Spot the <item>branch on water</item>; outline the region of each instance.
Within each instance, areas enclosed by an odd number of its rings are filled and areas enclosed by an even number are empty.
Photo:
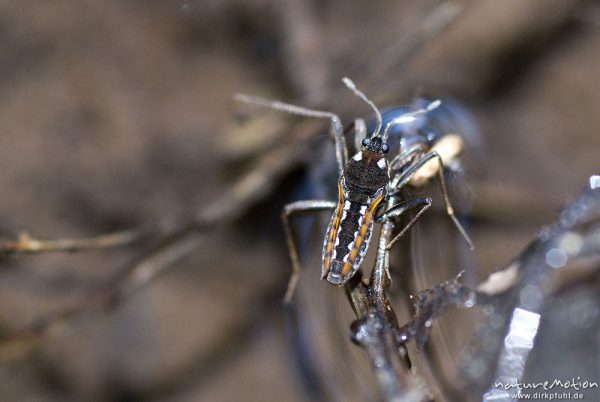
[[[358,318],[351,326],[351,335],[353,342],[362,347],[365,351],[370,361],[383,398],[387,401],[420,401],[429,399],[429,393],[424,381],[410,371],[410,364],[406,348],[398,339],[396,335],[398,328],[394,313],[391,308],[384,311],[379,308],[380,304],[374,301],[370,295],[369,285],[365,285],[360,278],[360,271],[350,281],[346,287],[348,298]]]
[[[483,308],[485,318],[462,358],[463,376],[470,385],[474,396],[479,398],[484,393],[490,397],[498,389],[488,388],[489,384],[505,381],[507,377],[521,379],[530,350],[534,347],[538,324],[529,319],[530,330],[510,335],[509,331],[517,331],[519,316],[540,317],[544,307],[557,293],[579,286],[587,286],[600,275],[600,176],[591,176],[589,185],[578,198],[563,209],[556,222],[541,229],[536,238],[514,261],[503,270],[495,272],[474,289],[460,283],[457,278],[420,292],[414,300],[415,313],[411,321],[398,330],[398,341],[405,342],[414,339],[420,349],[426,343],[433,323],[450,307],[470,308],[476,305]],[[525,333],[529,334],[528,347],[514,348],[512,342],[505,342],[505,337],[523,337]],[[534,293],[535,298],[522,297]]]
[[[422,401],[431,399],[430,393],[423,379],[412,373],[410,369],[410,362],[404,342],[397,336],[399,329],[395,313],[389,301],[388,292],[390,283],[389,272],[389,251],[386,247],[394,227],[393,222],[387,221],[382,227],[377,259],[368,284],[363,283],[360,271],[346,284],[346,295],[358,319],[351,324],[351,335],[353,342],[362,347],[368,355],[370,361],[383,398],[387,401]]]

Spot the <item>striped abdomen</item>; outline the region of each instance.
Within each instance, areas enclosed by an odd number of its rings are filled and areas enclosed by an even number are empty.
[[[338,205],[333,215],[328,228],[323,247],[323,254],[322,279],[326,278],[331,284],[341,285],[351,278],[358,269],[367,251],[373,229],[374,213],[384,196],[377,197],[370,205],[346,200],[340,187],[340,195]]]

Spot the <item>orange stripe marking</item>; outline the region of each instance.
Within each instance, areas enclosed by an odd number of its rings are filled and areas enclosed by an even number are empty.
[[[370,208],[366,211],[364,219],[359,230],[359,234],[355,240],[354,246],[347,260],[342,269],[342,275],[343,277],[349,274],[359,253],[362,244],[364,240],[374,213],[380,203],[383,200],[384,196],[383,194],[374,201]]]
[[[338,185],[338,205],[334,213],[331,227],[327,235],[327,245],[325,258],[323,264],[324,268],[323,273],[323,277],[325,277],[329,271],[331,266],[332,256],[337,232],[341,221],[341,217],[343,212],[343,206],[345,201],[342,189],[341,179]]]

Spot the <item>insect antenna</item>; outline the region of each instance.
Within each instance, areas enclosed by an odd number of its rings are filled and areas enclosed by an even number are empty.
[[[375,112],[377,120],[377,125],[376,129],[373,133],[372,136],[378,135],[382,127],[382,117],[380,112],[373,102],[361,91],[358,89],[353,81],[347,77],[344,77],[342,80],[344,84],[371,107]]]
[[[420,109],[413,112],[410,112],[402,115],[389,122],[386,126],[382,138],[385,143],[388,137],[389,131],[394,125],[402,124],[407,123],[414,121],[417,117],[428,113],[438,108],[441,104],[440,100],[433,101],[425,108]]]
[[[299,106],[293,105],[278,101],[271,100],[239,93],[234,95],[234,99],[240,102],[262,106],[292,114],[310,117],[324,118],[328,118],[339,120],[335,114],[328,112],[310,109]]]

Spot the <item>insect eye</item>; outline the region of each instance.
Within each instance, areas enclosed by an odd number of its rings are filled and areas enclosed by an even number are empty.
[[[362,141],[362,145],[364,146],[368,146],[366,145],[370,144],[370,139],[368,138],[364,138]]]
[[[385,143],[383,144],[382,145],[382,151],[385,155],[386,154],[389,152],[389,146]]]

